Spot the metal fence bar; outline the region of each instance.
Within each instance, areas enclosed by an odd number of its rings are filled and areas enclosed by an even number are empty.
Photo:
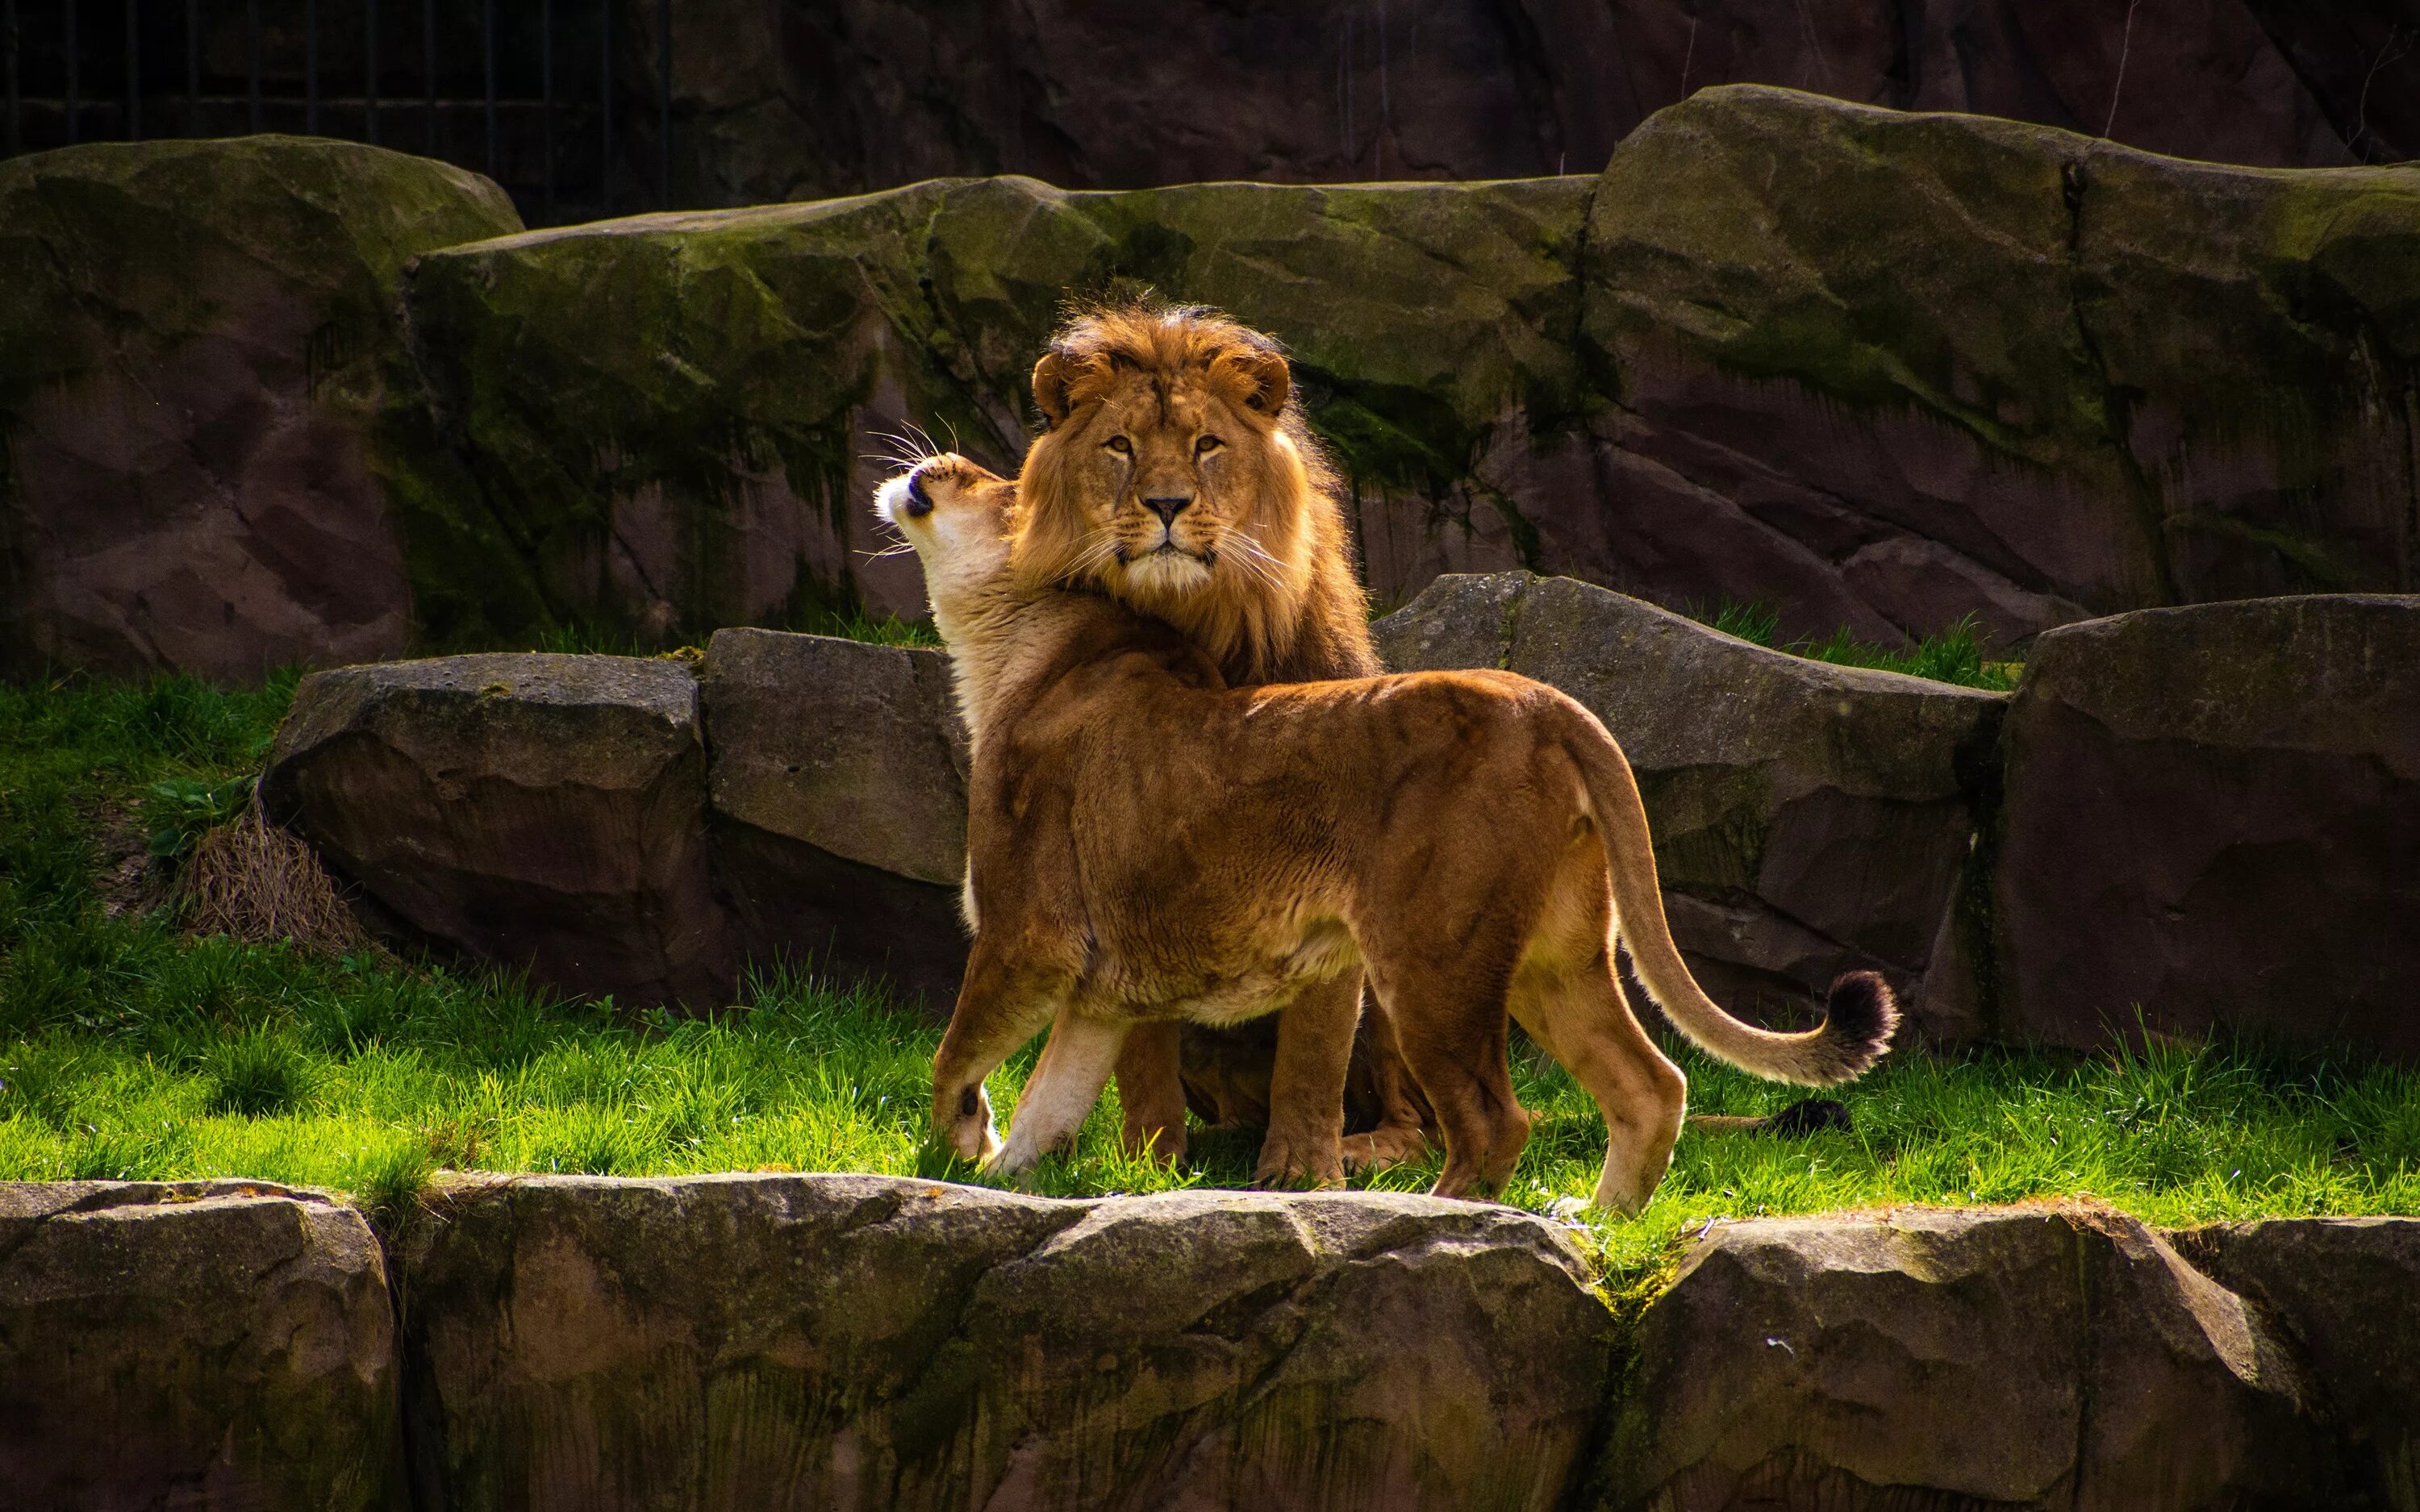
[[[379,69],[377,0],[365,0],[365,139],[373,146],[379,142]]]
[[[256,134],[262,130],[260,78],[260,37],[258,0],[247,0],[247,50],[249,131]]]
[[[0,0],[0,49],[5,49],[7,131],[7,149],[12,156],[22,150],[21,103],[19,64],[20,36],[16,0]]]
[[[78,0],[66,0],[64,7],[65,83],[64,100],[67,142],[71,146],[78,141],[79,111],[78,45],[76,17]]]
[[[318,135],[319,131],[319,98],[318,46],[319,37],[317,20],[317,0],[306,0],[304,10],[306,104],[305,128],[306,134]]]
[[[437,154],[438,139],[438,52],[435,0],[424,0],[423,10],[425,108],[424,118],[424,155],[434,158]]]
[[[599,0],[601,66],[599,109],[601,128],[600,191],[600,215],[610,217],[612,212],[613,170],[613,59],[612,31],[613,0]]]
[[[545,217],[551,222],[554,210],[556,177],[554,132],[554,72],[553,0],[541,0],[542,171],[542,205]]]
[[[126,136],[129,141],[139,141],[141,137],[141,92],[138,34],[137,0],[126,0]]]
[[[498,151],[497,92],[494,0],[483,0],[483,48],[485,97],[486,168],[490,177],[496,173]]]
[[[189,136],[201,136],[200,97],[200,0],[186,0],[186,100],[187,131]]]
[[[658,197],[659,208],[671,208],[670,176],[672,154],[672,41],[670,0],[658,0],[659,142]]]

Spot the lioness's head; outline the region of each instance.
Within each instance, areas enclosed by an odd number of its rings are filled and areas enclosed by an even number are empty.
[[[1016,484],[954,453],[927,457],[876,487],[875,512],[918,552],[937,625],[945,640],[954,643],[961,638],[954,629],[1008,586],[1010,521],[1016,503]]]
[[[1237,673],[1252,680],[1291,648],[1326,559],[1342,565],[1342,528],[1325,467],[1293,404],[1290,364],[1271,340],[1206,309],[1138,302],[1081,314],[1059,332],[1032,373],[1035,401],[1049,428],[1030,448],[1017,486],[1021,510],[1014,548],[1017,574],[1028,589],[1054,582],[1096,589],[1170,622]]]

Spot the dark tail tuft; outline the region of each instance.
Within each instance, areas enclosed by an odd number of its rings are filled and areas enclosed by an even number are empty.
[[[1823,1042],[1836,1057],[1828,1082],[1844,1082],[1862,1074],[1887,1051],[1900,1015],[1895,994],[1881,975],[1869,969],[1842,973],[1833,983],[1828,995],[1826,1018],[1822,1029]]]

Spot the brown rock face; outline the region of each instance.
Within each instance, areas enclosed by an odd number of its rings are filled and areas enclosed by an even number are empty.
[[[1621,143],[1598,186],[1584,248],[1587,335],[1619,376],[1614,403],[1563,444],[1533,447],[1529,472],[1595,488],[1598,506],[1536,514],[1543,561],[1661,601],[1769,598],[1791,633],[1824,634],[1839,624],[1885,640],[1973,612],[1989,634],[2012,640],[2083,616],[2168,603],[2317,591],[2407,591],[2416,585],[2412,506],[2420,486],[2404,420],[2420,347],[2408,249],[2420,242],[2420,177],[2394,168],[2270,173],[2172,162],[2011,121],[1857,110],[1776,89],[1738,88],[1704,94],[1659,115]]]
[[[742,951],[756,962],[810,959],[844,972],[883,974],[945,1008],[954,994],[966,957],[956,893],[965,870],[966,743],[943,652],[758,630],[718,631],[708,645],[701,680],[716,885],[734,910]]]
[[[2398,44],[2420,21],[2403,3],[2321,7],[2273,0],[2195,0],[2145,8],[2078,0],[1974,0],[1900,8],[1838,0],[1643,0],[1616,7],[1548,4],[1506,8],[1463,0],[1400,8],[1339,0],[1162,5],[1144,25],[1125,10],[1046,1],[1010,10],[942,12],[896,0],[809,4],[721,0],[683,12],[724,45],[674,47],[675,187],[683,204],[726,205],[855,193],[945,175],[1018,173],[1090,189],[1218,179],[1493,178],[1593,170],[1646,116],[1711,85],[1761,82],[1904,109],[1969,111],[2069,128],[2164,153],[2273,166],[2385,162],[2420,152],[2420,57]],[[650,116],[636,122],[632,162],[652,170],[657,146]],[[630,89],[653,100],[653,57],[631,59]],[[653,38],[650,6],[627,0],[631,34]]]
[[[1071,1204],[883,1177],[743,1177],[664,1180],[542,1178],[447,1192],[401,1262],[421,1496],[441,1505],[807,1507],[1541,1507],[1556,1505],[1600,1408],[1611,1326],[1576,1257],[1549,1227],[1505,1210],[1378,1194],[1300,1197],[1204,1193]]]
[[[278,664],[354,660],[400,653],[414,630],[406,545],[386,492],[391,401],[411,399],[414,382],[403,360],[400,283],[406,260],[428,249],[519,229],[519,220],[493,183],[439,163],[344,143],[262,136],[238,141],[83,146],[0,162],[0,672],[67,663],[125,675],[174,668],[229,681],[256,681]]]
[[[733,970],[725,923],[710,893],[706,858],[704,755],[693,675],[676,662],[621,657],[495,654],[350,668],[304,678],[270,757],[260,794],[271,813],[307,837],[325,858],[416,933],[450,948],[530,969],[535,980],[574,993],[616,995],[623,1003],[713,1006],[728,999]]]
[[[393,1316],[381,1247],[359,1213],[318,1196],[245,1180],[0,1184],[0,1504],[12,1508],[196,1507],[390,1509],[406,1508]]]
[[[1754,1220],[1722,1225],[1692,1250],[1673,1288],[1648,1309],[1638,1342],[1639,1364],[1602,1463],[1607,1508],[1888,1507],[2052,1507],[2110,1512],[2237,1505],[2330,1505],[2335,1472],[2315,1418],[2315,1388],[2266,1316],[2184,1262],[2164,1238],[2129,1218],[2096,1212],[1899,1211],[1875,1217]]]
[[[1871,967],[1890,977],[1924,1033],[1940,1040],[1972,1039],[1985,1030],[1975,979],[1980,922],[1964,904],[1970,852],[1993,797],[1993,748],[2006,697],[1890,673],[1836,667],[1757,647],[1652,606],[1583,582],[1512,573],[1438,579],[1410,606],[1373,627],[1390,670],[1498,667],[1541,680],[1575,697],[1605,721],[1637,771],[1649,814],[1670,926],[1702,984],[1729,1008],[1779,1017],[1807,1011],[1840,970]]]
[[[2008,1030],[2055,1044],[2090,1045],[2133,1030],[2138,1007],[2149,1029],[2188,1035],[2222,1028],[2304,1045],[2354,1044],[2406,1058],[2420,1057],[2420,1022],[2410,987],[2420,970],[2420,597],[2346,595],[2272,599],[2128,614],[2066,627],[2038,641],[2007,720],[2005,829],[1993,888]]]

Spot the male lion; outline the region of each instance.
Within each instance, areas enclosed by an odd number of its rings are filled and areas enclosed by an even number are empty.
[[[1637,1212],[1659,1183],[1683,1120],[1686,1082],[1632,1016],[1612,966],[1617,918],[1642,982],[1683,1033],[1720,1059],[1775,1079],[1826,1086],[1858,1075],[1885,1050],[1898,1016],[1888,987],[1869,971],[1841,976],[1819,1030],[1783,1035],[1738,1022],[1703,995],[1669,938],[1644,810],[1627,762],[1595,716],[1556,689],[1504,671],[1437,672],[1230,689],[1205,653],[1168,627],[1092,593],[1024,585],[1010,558],[1017,489],[959,457],[931,458],[879,490],[876,508],[917,549],[975,740],[970,791],[969,886],[977,929],[962,989],[935,1063],[934,1119],[960,1154],[1020,1172],[1071,1135],[1097,1098],[1133,1025],[1179,1018],[1218,1024],[1268,1012],[1361,964],[1393,1015],[1404,1059],[1444,1127],[1447,1159],[1434,1192],[1455,1196],[1502,1184],[1530,1131],[1509,1081],[1507,1011],[1588,1089],[1606,1119],[1609,1150],[1591,1204]],[[1009,1053],[1056,1019],[1005,1145],[998,1141],[983,1080]],[[1342,1097],[1343,1040],[1327,1043],[1328,1097]]]
[[[1164,621],[1206,653],[1231,685],[1373,675],[1382,670],[1370,638],[1365,599],[1353,569],[1336,481],[1293,399],[1289,364],[1270,339],[1204,309],[1140,301],[1082,312],[1057,333],[1032,374],[1033,395],[1049,427],[1032,446],[1019,479],[1016,573],[1029,588],[1051,584],[1093,590]],[[1352,968],[1305,988],[1277,1020],[1187,1036],[1186,1073],[1210,1103],[1253,1114],[1265,1106],[1268,1130],[1255,1175],[1262,1180],[1341,1180],[1343,1159],[1373,1165],[1419,1151],[1426,1134],[1382,1004],[1364,1022],[1356,1078],[1375,1128],[1342,1143],[1341,1104],[1313,1091],[1331,1078],[1318,1050],[1358,1016],[1362,974]],[[1130,1146],[1151,1141],[1164,1156],[1183,1153],[1185,1096],[1177,1067],[1178,1025],[1152,1024],[1132,1035],[1117,1070]]]

